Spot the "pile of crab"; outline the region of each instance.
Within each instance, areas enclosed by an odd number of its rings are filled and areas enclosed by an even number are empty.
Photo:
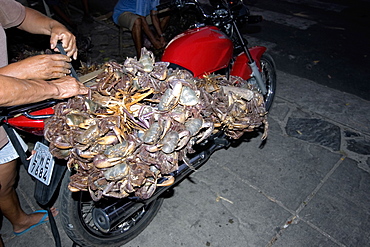
[[[203,141],[216,132],[223,131],[231,138],[240,138],[243,133],[264,125],[265,132],[262,138],[266,138],[267,128],[266,113],[262,95],[241,79],[233,77],[231,81],[222,76],[210,75],[200,79],[194,77],[185,70],[169,69],[167,62],[155,62],[153,54],[143,48],[140,60],[128,57],[124,63],[109,62],[104,65],[104,71],[94,79],[89,95],[74,97],[55,106],[55,115],[45,121],[45,137],[50,143],[50,151],[55,157],[68,160],[68,168],[74,170],[69,186],[70,191],[89,191],[93,200],[98,200],[104,196],[121,198],[133,195],[145,199],[150,197],[158,186],[168,186],[175,180],[170,174],[178,169],[178,162],[184,162],[191,167],[187,155],[194,152],[193,146]],[[159,178],[166,181],[157,184]]]

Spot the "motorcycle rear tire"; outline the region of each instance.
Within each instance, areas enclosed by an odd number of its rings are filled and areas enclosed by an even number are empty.
[[[163,198],[159,198],[135,212],[132,217],[125,221],[127,224],[124,229],[118,227],[106,233],[99,231],[93,224],[91,216],[92,209],[95,207],[95,203],[87,192],[78,192],[72,193],[68,188],[70,173],[67,171],[62,183],[59,204],[62,225],[64,230],[70,239],[76,244],[80,246],[106,246],[108,247],[121,246],[127,243],[139,235],[151,222],[158,212],[163,202]]]
[[[262,72],[261,73],[262,78],[266,86],[267,92],[267,93],[264,97],[265,103],[265,107],[266,111],[269,111],[273,102],[274,97],[276,92],[276,88],[277,84],[276,79],[276,68],[275,63],[272,57],[268,53],[264,53],[261,58],[260,60]]]

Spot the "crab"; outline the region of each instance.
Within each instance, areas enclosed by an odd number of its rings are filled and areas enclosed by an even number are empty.
[[[214,129],[214,125],[213,122],[207,122],[202,118],[192,118],[185,122],[185,126],[188,131],[190,132],[191,136],[195,136],[198,138],[197,139],[196,143],[200,143],[211,135]],[[200,131],[204,129],[206,129],[202,132]]]
[[[158,187],[172,185],[175,179],[172,174],[178,169],[178,162],[182,161],[193,169],[187,155],[195,152],[193,146],[204,141],[214,133],[222,131],[231,138],[237,139],[247,131],[252,131],[264,124],[265,130],[262,138],[266,138],[268,126],[262,95],[243,79],[231,76],[229,80],[224,76],[211,74],[201,78],[194,78],[189,71],[169,69],[167,62],[155,62],[154,55],[149,51],[143,48],[140,60],[128,57],[123,64],[111,61],[105,64],[101,73],[91,80],[90,94],[74,97],[55,106],[55,115],[45,121],[45,137],[50,143],[50,151],[54,156],[68,160],[67,165],[70,170],[74,170],[69,186],[70,191],[88,191],[95,202],[105,197],[123,198],[132,195],[145,199],[150,198]]]

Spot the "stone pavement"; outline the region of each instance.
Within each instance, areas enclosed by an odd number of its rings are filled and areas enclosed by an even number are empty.
[[[370,103],[355,96],[328,88],[311,81],[278,71],[278,87],[277,94],[268,119],[270,127],[268,139],[265,145],[261,148],[260,134],[233,147],[215,152],[206,164],[175,188],[173,196],[165,199],[161,209],[153,221],[140,235],[124,246],[146,246],[150,247],[169,246],[187,246],[191,247],[214,246],[224,247],[267,246],[368,246],[370,238]],[[109,59],[120,59],[117,48],[117,38],[118,32],[113,25],[101,22],[95,22],[94,33],[90,33],[94,45],[91,60],[100,62]],[[19,237],[13,236],[10,223],[4,218],[1,231],[6,247],[33,246],[48,247],[54,245],[49,225],[45,224]],[[33,193],[32,180],[21,167],[21,177],[17,190],[22,204],[27,213],[39,208],[32,197]],[[134,51],[129,34],[125,34],[125,52],[123,57],[132,56]],[[72,242],[59,227],[63,246],[72,246]],[[56,217],[58,224],[60,219]]]

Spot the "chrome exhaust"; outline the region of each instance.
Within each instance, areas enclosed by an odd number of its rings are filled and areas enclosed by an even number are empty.
[[[103,233],[108,233],[109,231],[125,221],[141,208],[149,204],[169,189],[176,185],[180,181],[196,169],[198,168],[206,162],[213,152],[222,148],[227,148],[232,143],[222,135],[217,135],[211,137],[201,144],[199,145],[207,148],[203,151],[197,153],[194,157],[190,158],[190,163],[193,169],[192,169],[184,163],[179,166],[178,170],[171,174],[175,178],[175,182],[172,185],[164,187],[158,187],[154,193],[150,198],[145,200],[135,197],[129,200],[119,200],[114,203],[103,208],[93,208],[92,215],[93,221],[96,227]],[[157,181],[159,184],[165,181],[165,179]]]

